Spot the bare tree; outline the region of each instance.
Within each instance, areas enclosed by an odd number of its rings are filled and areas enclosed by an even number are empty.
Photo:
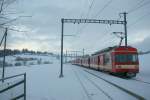
[[[12,4],[16,1],[18,0],[0,0],[0,27],[3,28],[5,27],[3,26],[9,23],[13,22],[17,20],[17,18],[12,19],[5,17],[5,14],[3,13],[7,12],[5,10],[8,6]]]
[[[7,26],[8,29],[8,30],[19,32],[23,32],[23,33],[28,31],[24,31],[12,28],[9,27],[9,29],[8,26],[10,26],[11,25],[12,27],[12,22],[14,22],[20,18],[25,17],[33,17],[31,16],[16,16],[18,17],[11,19],[13,18],[9,18],[9,16],[11,16],[13,14],[19,14],[15,12],[10,12],[7,14],[6,8],[17,1],[19,0],[0,0],[0,29],[6,29]]]
[[[1,15],[5,7],[6,9],[8,6],[18,0],[0,0],[0,13]]]

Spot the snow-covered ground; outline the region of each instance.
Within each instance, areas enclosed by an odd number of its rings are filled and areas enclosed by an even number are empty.
[[[143,55],[139,57],[140,65],[140,72],[137,76],[137,77],[146,81],[150,82],[150,54],[146,54],[148,55]]]
[[[26,72],[27,74],[27,100],[111,100],[109,99],[118,100],[135,100],[137,99],[133,97],[124,92],[97,78],[85,72],[84,70],[87,70],[106,79],[119,85],[135,93],[144,97],[144,98],[149,99],[150,97],[149,92],[150,94],[150,84],[148,84],[140,82],[133,80],[129,80],[118,78],[114,76],[109,75],[105,73],[95,71],[75,66],[75,65],[68,64],[64,64],[64,76],[63,78],[59,78],[60,66],[60,62],[56,59],[49,56],[33,56],[36,58],[41,58],[47,61],[53,61],[53,63],[51,64],[29,65],[31,66],[10,67],[6,67],[6,76],[9,76]],[[141,79],[145,81],[150,82],[150,71],[148,67],[143,64],[144,60],[141,64],[140,72],[137,76],[136,78]],[[100,89],[93,85],[89,80],[92,80]],[[140,57],[141,62],[146,57],[144,56]]]

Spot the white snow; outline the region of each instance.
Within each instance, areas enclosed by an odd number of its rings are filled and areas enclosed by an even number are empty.
[[[121,86],[127,89],[148,99],[150,98],[150,84],[142,83],[137,81],[131,80],[122,79],[108,74],[96,71],[83,68],[75,66],[75,65],[68,64],[64,64],[64,76],[63,78],[59,78],[60,66],[60,62],[54,58],[49,56],[27,55],[26,57],[30,57],[41,58],[45,61],[53,61],[53,64],[29,65],[31,66],[10,67],[6,67],[6,76],[9,76],[18,74],[26,72],[27,76],[27,100],[110,100],[110,98],[103,93],[104,91],[105,92],[114,100],[135,100],[137,99],[120,90],[97,78],[92,76],[84,71],[82,70],[84,69],[89,71],[104,78]],[[148,66],[144,67],[145,63],[141,63],[143,67],[140,68],[140,73],[138,74],[136,78],[141,79],[145,81],[150,82],[150,76],[149,78],[150,72]],[[86,79],[86,77],[95,82],[103,91],[98,90],[93,84]],[[87,91],[88,95],[86,94],[84,89],[79,80],[81,80],[82,83]],[[24,54],[23,56],[24,58],[26,56]],[[142,59],[141,60],[145,58],[139,59]]]
[[[149,58],[150,60],[150,54],[146,54],[148,55],[143,55],[139,57],[140,65],[139,69],[140,67],[140,72],[137,76],[137,78],[144,80],[147,82],[150,82],[150,63]]]

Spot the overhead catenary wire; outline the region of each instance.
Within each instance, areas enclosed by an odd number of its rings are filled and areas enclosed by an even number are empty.
[[[111,43],[115,43],[116,42],[116,38],[112,38],[113,34],[108,34],[113,32],[111,32],[112,30],[112,26],[106,33],[105,31],[105,35],[104,33],[100,38],[99,36],[100,40],[99,43],[102,43],[100,46],[104,47],[102,46],[106,47],[110,46]],[[91,48],[95,48],[93,47],[97,45],[91,45]],[[110,41],[105,41],[108,40]],[[101,49],[100,47],[99,49]]]
[[[130,13],[135,11],[148,4],[147,3],[149,4],[149,1],[142,3],[144,0],[140,1],[138,4],[141,4],[140,6],[134,6],[133,9],[131,9],[131,12],[129,12]],[[149,15],[149,14],[147,14],[139,18],[139,19],[143,19],[146,15]],[[136,24],[137,22],[140,21],[140,20],[137,21],[132,24]],[[81,28],[82,30],[79,30],[82,31],[84,27],[85,28],[85,26],[84,26]],[[109,1],[111,3],[111,0]],[[104,6],[105,9],[105,6]],[[107,7],[107,5],[106,6]],[[136,9],[134,10],[134,9]],[[109,4],[109,3],[108,4]],[[142,4],[141,3],[142,3]],[[130,25],[129,25],[130,26]]]
[[[117,45],[119,44],[115,44],[114,43],[116,42],[116,39],[114,37],[112,40],[112,36],[110,40],[109,38],[110,41],[105,41],[105,47],[109,47],[112,46]],[[114,45],[112,45],[113,43],[114,44]]]
[[[85,16],[88,18],[89,14],[93,7],[95,0],[90,1],[92,2],[88,1],[90,2],[87,13]],[[85,12],[82,12],[80,16],[81,19],[83,17],[83,13]]]
[[[113,0],[109,0],[98,12],[96,15],[92,16],[93,17],[91,18],[96,17],[102,13],[109,5],[112,1]],[[89,25],[87,24],[86,24],[83,26],[78,30],[77,29],[77,34],[81,33],[83,30],[85,28]]]
[[[108,31],[107,29],[107,33],[106,31],[105,34],[103,34],[99,37],[96,38],[100,38],[99,42],[95,42],[99,44],[100,43],[102,43],[106,42],[106,40],[111,40],[111,37],[109,33],[111,31],[111,27]],[[97,45],[92,45],[92,43],[90,47],[93,48]],[[108,42],[109,41],[107,41],[107,42]],[[101,45],[102,45],[103,44],[101,44]]]
[[[127,27],[130,28],[134,26],[136,24],[141,21],[146,17],[150,15],[150,12],[142,16],[137,19],[132,23]]]
[[[91,11],[93,7],[95,0],[92,0],[92,1],[89,6],[88,11],[86,15],[86,18],[88,18]],[[77,28],[77,32],[75,33],[79,33],[79,29],[80,30],[78,26]],[[82,12],[81,16],[81,18],[83,14]],[[83,25],[83,27],[84,27],[84,26]]]
[[[95,0],[92,0],[92,1],[89,7],[86,17],[88,18],[91,11],[94,4]]]
[[[130,11],[131,11],[141,4],[141,3],[145,1],[146,0],[140,0],[140,1],[135,4],[137,5],[134,5],[130,10],[129,8],[128,13],[130,13]]]
[[[138,4],[140,6],[135,7],[128,11],[128,13],[132,13],[147,5],[150,4],[150,0],[146,2],[144,2],[144,3],[140,5]],[[143,1],[139,2],[139,3],[143,3],[141,2]]]
[[[105,9],[107,8],[112,1],[113,0],[109,0],[102,8],[102,9],[99,10],[97,14],[92,17],[96,17],[101,14],[104,10]]]

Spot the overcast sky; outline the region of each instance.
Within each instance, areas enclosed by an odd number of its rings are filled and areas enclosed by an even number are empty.
[[[140,50],[146,51],[150,49],[149,42],[150,44],[150,19],[149,21],[150,13],[150,0],[93,0],[77,0],[18,0],[5,9],[6,14],[15,12],[17,14],[10,14],[6,16],[12,19],[18,16],[33,16],[31,17],[21,17],[16,21],[10,24],[9,27],[17,29],[23,31],[28,31],[26,32],[20,32],[8,31],[8,48],[17,49],[27,48],[31,50],[39,50],[53,52],[59,52],[60,50],[61,22],[61,18],[85,18],[102,19],[106,19],[123,20],[123,17],[119,18],[119,14],[125,11],[128,12],[127,18],[128,24],[128,44],[136,47]],[[64,37],[64,50],[81,50],[84,48],[87,53],[91,53],[106,47],[117,45],[119,44],[120,39],[111,33],[116,32],[124,31],[123,25],[117,25],[95,24],[65,24],[64,29],[64,34],[69,35],[75,34],[75,37]],[[0,37],[2,37],[1,33]],[[124,46],[124,41],[123,44]]]

